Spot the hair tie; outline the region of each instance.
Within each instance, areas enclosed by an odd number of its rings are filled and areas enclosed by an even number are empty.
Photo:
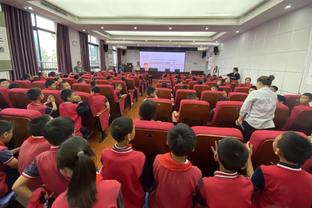
[[[77,154],[78,157],[84,154],[84,151],[79,151]]]

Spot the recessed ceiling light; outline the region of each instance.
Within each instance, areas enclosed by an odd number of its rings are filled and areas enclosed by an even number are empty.
[[[241,32],[237,30],[236,33],[237,33]]]
[[[101,26],[101,29],[104,29],[104,26]]]
[[[285,9],[290,9],[291,7],[291,5],[287,5],[286,7],[285,5]]]
[[[29,10],[33,10],[33,8],[29,6],[27,7]]]
[[[205,26],[205,30],[208,30],[210,28],[206,27]]]
[[[134,30],[137,30],[137,27],[135,25]]]
[[[169,27],[169,30],[172,30],[172,27]]]
[[[83,29],[81,30],[84,32],[87,30]]]

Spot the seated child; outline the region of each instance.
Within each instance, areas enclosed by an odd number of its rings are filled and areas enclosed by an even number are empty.
[[[57,88],[56,82],[53,80],[47,80],[45,83],[45,88],[47,89],[56,90]]]
[[[77,135],[81,135],[85,138],[89,138],[92,132],[87,128],[89,127],[82,126],[82,118],[81,116],[85,115],[89,110],[89,109],[88,105],[84,103],[81,99],[81,97],[75,94],[73,90],[65,90],[61,91],[61,98],[64,102],[59,105],[60,116],[71,118],[74,121],[75,125],[75,129],[74,134]]]
[[[87,84],[87,83],[84,78],[79,78],[77,81],[77,83],[86,84]]]
[[[189,93],[186,95],[186,99],[191,100],[198,100],[197,94],[195,93]],[[172,122],[178,122],[179,116],[179,112],[175,111],[173,111],[172,114]]]
[[[7,79],[0,79],[0,87],[7,88],[8,89],[10,83],[9,82]]]
[[[157,107],[155,102],[150,100],[145,100],[141,105],[139,109],[139,112],[140,120],[145,120],[150,121],[154,120],[156,113],[156,107]]]
[[[197,167],[193,166],[189,160],[187,160],[188,155],[194,151],[196,143],[196,136],[191,127],[183,123],[179,123],[168,132],[167,139],[167,143],[171,152],[165,154],[157,155],[154,161],[153,169],[155,182],[155,190],[150,195],[150,208],[159,207],[167,207],[188,208],[192,207],[192,198],[197,188],[197,185],[201,179],[202,175],[200,170]]]
[[[22,202],[26,204],[32,196],[32,191],[28,187],[29,182],[33,179],[39,178],[45,186],[47,192],[55,198],[60,194],[66,190],[69,181],[61,175],[57,167],[56,158],[59,147],[65,140],[72,136],[74,129],[74,123],[70,118],[59,117],[49,121],[46,125],[44,129],[44,137],[47,139],[51,146],[49,150],[42,153],[37,156],[28,167],[27,166],[21,176],[17,179],[12,188]]]
[[[246,167],[247,161],[251,163],[249,151],[244,144],[236,138],[225,138],[215,143],[215,148],[213,148],[214,158],[219,164],[219,171],[215,171],[214,176],[212,177],[204,177],[200,188],[200,192],[201,196],[204,200],[207,207],[215,207],[230,208],[234,207],[245,208],[243,207],[250,208],[252,203],[251,202],[253,190],[253,186],[250,180],[246,177],[239,174],[236,172]]]
[[[286,98],[285,97],[281,95],[277,95],[278,101],[280,103],[284,104],[286,100]]]
[[[63,81],[61,77],[59,76],[55,77],[54,80],[57,87],[62,81]]]
[[[251,178],[255,191],[253,203],[254,207],[276,207],[309,208],[312,203],[312,175],[301,169],[301,165],[303,165],[305,161],[311,157],[312,153],[312,147],[309,140],[294,132],[289,131],[277,137],[276,137],[273,143],[273,149],[275,153],[279,158],[279,163],[276,165],[262,165],[256,169]]]
[[[300,97],[299,101],[300,105],[305,105],[310,106],[310,102],[312,102],[312,93],[303,93]]]
[[[96,174],[97,169],[92,157],[96,156],[86,140],[80,137],[71,137],[62,144],[57,155],[57,162],[60,173],[66,178],[70,179],[69,185],[66,191],[59,195],[53,203],[52,208],[70,208],[74,207],[85,208],[104,208],[109,207],[122,208],[123,206],[121,192],[121,187],[120,183],[114,180],[104,180],[96,181]]]
[[[29,89],[26,94],[27,98],[31,101],[27,106],[27,109],[30,110],[34,110],[39,111],[43,116],[43,114],[47,114],[51,115],[54,111],[57,111],[57,107],[54,96],[53,95],[49,95],[46,102],[44,103],[42,103],[44,96],[39,88],[31,88],[33,89]],[[47,105],[47,104],[51,104],[52,106],[52,108],[48,106]]]
[[[59,86],[60,90],[71,89],[71,85],[66,81],[62,81]]]
[[[6,146],[6,144],[10,142],[13,136],[13,124],[7,121],[0,120],[0,197],[4,196],[8,191],[10,191],[12,186],[14,182],[18,177],[19,175],[17,169],[18,165],[18,161],[13,155],[17,152],[19,148],[17,148],[13,150],[8,150]]]
[[[148,99],[149,98],[158,98],[157,95],[157,90],[153,87],[148,87],[147,90],[147,96],[144,100]]]
[[[124,88],[123,90],[122,84],[119,83],[114,85],[114,89],[118,92],[118,97],[121,98],[127,97],[127,93],[126,95]]]
[[[252,85],[249,90],[249,94],[250,93],[255,90],[257,90],[257,87],[253,85]]]
[[[246,77],[245,80],[244,86],[249,87],[252,85],[251,82],[251,80],[252,82],[251,77]]]
[[[103,165],[101,172],[103,179],[112,179],[116,180],[120,182],[122,186],[122,193],[125,206],[129,208],[134,208],[143,207],[145,198],[145,191],[150,188],[152,182],[148,177],[152,175],[151,171],[148,171],[148,166],[145,159],[145,155],[141,152],[137,151],[134,151],[129,143],[133,140],[135,133],[135,129],[132,120],[126,117],[118,117],[112,122],[111,127],[111,135],[117,142],[112,149],[104,149],[101,155],[101,161]]]

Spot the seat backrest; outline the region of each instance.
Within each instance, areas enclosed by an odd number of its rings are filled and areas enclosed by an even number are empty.
[[[61,91],[57,90],[43,89],[42,92],[44,96],[44,101],[46,101],[49,95],[53,95],[55,98],[57,106],[58,105],[63,102],[61,98]]]
[[[299,104],[299,101],[300,95],[283,95],[285,98],[285,105],[287,105],[288,106],[290,111],[292,111],[293,107]]]
[[[90,93],[90,88],[91,88],[90,84],[82,83],[76,83],[72,85],[72,89],[76,91]]]
[[[157,97],[160,98],[167,99],[171,99],[171,95],[172,91],[171,89],[163,88],[156,88],[157,92]]]
[[[286,129],[288,130],[301,131],[308,135],[310,135],[312,132],[312,107],[303,105],[299,105],[297,106],[296,106],[292,109],[291,114],[289,118],[286,123],[285,128]]]
[[[240,109],[243,103],[244,102],[236,101],[221,101],[217,102],[214,112],[211,124],[212,126],[221,127],[237,127],[235,123],[236,119],[238,118]]]
[[[193,89],[193,87],[196,83],[197,85],[197,81],[191,81],[187,84],[189,84],[189,89]]]
[[[26,95],[26,94],[29,89],[25,88],[12,88],[14,89],[10,89],[8,92],[9,97],[12,103],[15,108],[20,108],[25,109],[30,102]]]
[[[22,88],[30,88],[31,86],[31,82],[28,80],[15,80],[14,83],[20,84],[18,85]]]
[[[202,91],[202,93],[200,99],[209,102],[211,110],[213,108],[214,108],[219,99],[223,97],[224,95],[224,93],[219,91],[215,91],[205,90],[206,91]]]
[[[289,110],[288,106],[285,105],[281,103],[277,103],[274,119],[275,129],[280,130],[284,127],[287,120],[289,116]]]
[[[127,83],[121,80],[113,80],[112,83],[112,85],[121,84],[122,88],[125,92],[127,95],[128,93],[128,89],[126,84]]]
[[[35,81],[31,83],[31,88],[36,88],[45,89],[45,81]]]
[[[1,87],[0,88],[0,107],[1,109],[9,107],[13,107],[13,105],[10,99],[9,100],[9,96],[8,93],[9,89]]]
[[[235,92],[231,92],[230,91],[229,96],[230,101],[244,101],[248,95],[247,93]]]
[[[135,89],[136,88],[134,79],[131,78],[127,78],[126,80],[126,84],[128,89]]]
[[[217,162],[215,162],[213,153],[211,147],[215,147],[215,141],[220,140],[225,137],[231,137],[236,138],[242,141],[243,140],[243,136],[240,130],[233,128],[221,128],[217,127],[197,126],[192,127],[196,135],[197,139],[197,143],[194,152],[190,154],[189,159],[192,163],[194,165],[198,166],[201,170],[204,176],[212,176],[215,170],[218,170],[219,167]]]
[[[7,108],[0,111],[0,120],[6,120],[14,123],[14,132],[12,140],[14,147],[16,147],[20,146],[25,139],[29,136],[30,136],[30,132],[28,130],[28,125],[31,119],[41,116],[41,113],[35,110],[31,110],[14,108]]]
[[[165,153],[169,151],[169,149],[167,145],[167,134],[170,129],[174,126],[172,123],[166,122],[150,121],[136,120],[135,122],[134,120],[135,130],[135,137],[132,141],[133,149],[141,151],[145,154],[148,159],[152,162],[157,154],[161,154]]]
[[[96,80],[97,85],[100,85],[98,84],[103,85],[108,85],[106,84],[110,85],[113,83],[109,80]]]
[[[193,89],[197,92],[197,96],[200,97],[201,97],[201,95],[202,91],[206,90],[210,90],[210,86],[209,85],[201,84],[195,84],[193,87]]]
[[[247,87],[239,86],[234,88],[234,92],[236,92],[247,93],[248,95],[250,87]]]
[[[172,88],[171,84],[167,83],[167,85],[166,89],[172,89]],[[161,83],[157,83],[156,86],[156,88],[162,88],[161,85]]]
[[[179,112],[179,116],[178,121],[179,122],[185,123],[191,126],[196,126],[207,125],[208,121],[209,108],[209,104],[207,101],[197,100],[181,100]]]
[[[190,89],[190,86],[187,84],[178,84],[174,85],[174,92],[175,94],[177,90],[182,89],[183,86],[187,86],[187,89]]]
[[[114,94],[114,87],[112,85],[106,84],[104,85],[100,84],[96,86],[99,87],[100,91],[100,94],[104,95],[108,100],[111,105],[116,101],[117,101],[117,97]]]
[[[178,110],[179,110],[180,105],[180,101],[183,99],[187,99],[186,98],[189,93],[196,94],[196,92],[197,91],[193,90],[180,89],[176,91],[175,104],[175,109]]]
[[[156,112],[155,119],[156,121],[171,122],[172,120],[172,103],[170,99],[154,98],[150,98],[147,100],[151,100],[155,102],[156,104]]]

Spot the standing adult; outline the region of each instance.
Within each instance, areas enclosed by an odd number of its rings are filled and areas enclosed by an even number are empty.
[[[274,122],[273,122],[277,101],[278,103],[277,97],[275,93],[271,91],[270,87],[274,78],[273,74],[269,76],[262,76],[257,79],[257,85],[256,83],[257,90],[251,92],[246,99],[243,104],[240,111],[239,117],[236,121],[236,125],[240,126],[242,128],[245,140],[248,141],[255,130],[262,129],[270,129],[275,127]]]
[[[231,80],[240,80],[240,74],[237,72],[239,71],[238,67],[234,67],[233,70],[233,72],[226,75],[229,77],[230,77]]]
[[[80,61],[77,61],[77,64],[74,68],[74,73],[79,73],[77,74],[82,73],[84,72],[84,69],[83,69]]]

